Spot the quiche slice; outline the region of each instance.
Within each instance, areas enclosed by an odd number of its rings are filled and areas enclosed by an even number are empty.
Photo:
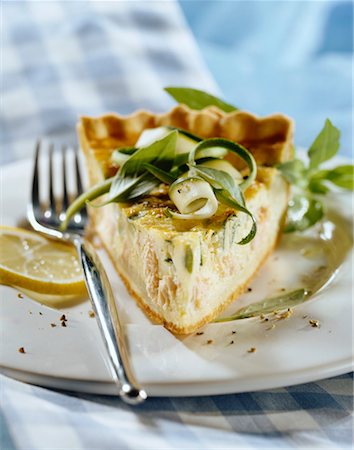
[[[133,148],[146,130],[155,131],[163,127],[175,127],[203,139],[219,137],[241,144],[251,152],[257,164],[257,176],[244,193],[245,205],[257,223],[257,231],[253,239],[245,245],[239,245],[251,226],[249,215],[226,204],[219,203],[214,214],[206,219],[197,216],[188,220],[179,219],[177,215],[165,213],[176,209],[168,193],[168,185],[160,183],[147,194],[130,202],[110,203],[98,208],[90,208],[91,227],[99,237],[127,288],[148,317],[176,334],[189,334],[214,319],[249,286],[250,282],[273,249],[279,237],[287,208],[289,187],[274,165],[292,158],[293,123],[283,114],[260,118],[245,112],[225,113],[214,106],[197,111],[180,104],[165,115],[140,111],[126,117],[110,114],[96,118],[82,117],[78,124],[79,142],[85,158],[90,186],[94,186],[113,176],[120,167],[112,161],[112,153],[118,148]],[[225,159],[242,175],[247,179],[247,170],[244,161],[229,151]]]

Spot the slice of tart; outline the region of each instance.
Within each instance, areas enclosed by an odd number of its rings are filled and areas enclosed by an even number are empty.
[[[157,153],[154,161],[159,163],[143,166],[149,171],[142,175],[141,163],[135,176],[141,180],[150,180],[151,184],[126,197],[112,194],[112,182],[108,183],[111,190],[102,197],[104,206],[89,208],[92,228],[101,240],[126,286],[139,305],[151,319],[177,334],[191,333],[215,318],[246,289],[257,271],[276,245],[282,226],[288,202],[288,186],[274,165],[292,158],[292,120],[279,114],[260,119],[246,112],[225,113],[213,106],[196,112],[181,104],[167,113],[159,115],[142,111],[126,117],[111,114],[96,118],[82,117],[78,125],[80,145],[84,154],[91,186],[104,186],[107,180],[115,180],[117,170],[126,185],[130,180],[128,170],[123,171],[124,163],[141,148],[155,149],[158,142],[174,147],[175,161],[168,166],[168,150],[158,146],[166,158]],[[226,141],[239,143],[241,154],[222,147]],[[178,173],[176,157],[185,165]],[[244,146],[252,156],[242,154]],[[213,177],[221,172],[221,179]],[[109,189],[100,189],[100,195]],[[170,185],[168,176],[172,177]]]

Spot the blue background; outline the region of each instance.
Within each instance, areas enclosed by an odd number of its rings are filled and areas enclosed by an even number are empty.
[[[352,155],[352,90],[353,68],[352,64],[353,42],[353,2],[313,1],[189,1],[179,1],[197,40],[203,56],[227,100],[239,107],[261,115],[277,112],[284,112],[295,119],[296,127],[295,141],[298,146],[309,146],[328,116],[342,132],[341,154]]]

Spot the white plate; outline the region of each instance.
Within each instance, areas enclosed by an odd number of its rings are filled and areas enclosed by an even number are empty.
[[[350,194],[340,193],[328,197],[327,202],[329,213],[323,224],[299,238],[290,235],[284,236],[281,246],[271,257],[252,284],[252,292],[245,294],[227,310],[231,313],[244,305],[274,294],[279,294],[281,288],[289,290],[306,285],[313,289],[324,285],[310,300],[294,308],[294,314],[288,319],[274,322],[276,328],[270,329],[269,323],[261,323],[259,318],[246,319],[228,323],[210,324],[203,329],[204,334],[177,338],[161,326],[152,324],[136,306],[105,256],[104,260],[126,330],[133,365],[137,378],[152,396],[176,396],[221,394],[265,389],[312,381],[349,372],[352,368],[353,355],[352,340],[352,271],[352,198]],[[87,300],[80,304],[59,309],[42,305],[26,296],[22,299],[18,297],[18,290],[1,285],[1,320],[0,363],[4,373],[21,380],[40,385],[92,393],[115,394],[116,390],[105,362],[105,353],[95,320],[89,317],[90,304]],[[30,186],[31,161],[22,161],[2,168],[2,186],[4,195],[0,222],[9,225],[19,224],[24,217]],[[59,317],[64,313],[68,316],[67,328],[60,327]],[[320,328],[312,328],[307,321],[311,318],[320,321]],[[18,348],[24,346],[27,354],[18,353]],[[248,353],[250,347],[256,347],[256,352]],[[53,321],[59,326],[50,327]]]

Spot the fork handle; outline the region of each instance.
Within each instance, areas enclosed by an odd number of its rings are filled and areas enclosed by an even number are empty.
[[[129,404],[139,404],[147,398],[146,392],[139,386],[135,380],[131,370],[123,330],[120,322],[116,305],[109,281],[102,264],[96,252],[91,244],[82,238],[77,238],[74,242],[76,248],[79,256],[84,274],[85,281],[95,313],[99,328],[109,356],[111,369],[114,381],[119,386],[119,393],[122,400]]]

